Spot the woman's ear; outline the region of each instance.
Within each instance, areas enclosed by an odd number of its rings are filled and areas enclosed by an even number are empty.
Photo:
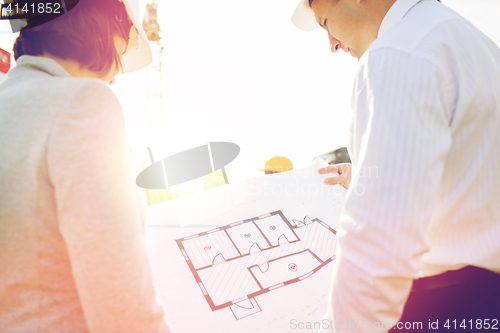
[[[137,28],[134,26],[132,26],[130,32],[130,37],[128,47],[129,49],[134,50],[138,49],[139,45],[139,36]]]

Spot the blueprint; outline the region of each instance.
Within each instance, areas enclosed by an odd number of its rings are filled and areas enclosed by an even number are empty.
[[[335,258],[336,232],[345,191],[337,189],[337,193],[330,191],[318,191],[304,195],[292,190],[285,194],[271,193],[262,189],[259,196],[248,192],[246,198],[228,203],[227,210],[212,212],[207,208],[214,198],[205,194],[196,195],[188,199],[210,217],[206,221],[198,220],[196,224],[185,223],[178,215],[177,225],[166,223],[148,223],[146,242],[157,293],[164,306],[172,332],[292,332],[290,321],[320,321],[325,313],[331,272]],[[287,177],[263,177],[260,186],[275,184],[275,188],[292,184],[296,188],[307,183],[323,186],[321,179],[303,170]],[[317,162],[309,168],[316,171],[324,164]],[[285,202],[275,199],[283,195],[291,200]],[[176,208],[171,204],[161,209],[171,210]],[[159,222],[157,210],[154,221]],[[163,211],[171,216],[173,212]]]

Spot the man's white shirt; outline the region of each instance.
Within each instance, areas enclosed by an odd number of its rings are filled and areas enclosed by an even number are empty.
[[[500,113],[500,49],[468,21],[436,0],[397,0],[384,18],[377,38],[361,59],[352,97],[353,121],[348,149],[353,163],[352,179],[341,217],[341,227],[338,234],[340,249],[336,256],[328,314],[329,328],[345,326],[343,332],[355,322],[359,331],[382,332],[397,323],[410,292],[413,279],[473,265],[500,272]]]

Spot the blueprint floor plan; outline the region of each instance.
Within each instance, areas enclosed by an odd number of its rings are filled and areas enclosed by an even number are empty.
[[[335,256],[335,230],[319,219],[312,219],[306,216],[301,220],[288,220],[280,210],[231,224],[176,240],[177,244],[205,298],[212,311],[229,308],[237,320],[261,311],[256,298],[277,289],[306,279],[332,261]]]
[[[146,244],[157,295],[163,304],[169,325],[173,333],[278,333],[293,332],[290,321],[321,321],[327,310],[328,295],[333,265],[335,261],[336,231],[340,224],[341,209],[346,192],[342,187],[327,186],[316,170],[326,163],[317,160],[310,168],[256,178],[242,183],[234,183],[150,207],[146,232]]]

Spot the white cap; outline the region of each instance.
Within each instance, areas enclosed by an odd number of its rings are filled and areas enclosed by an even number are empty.
[[[128,15],[138,32],[138,38],[136,47],[128,47],[122,58],[123,73],[133,72],[147,66],[152,60],[152,53],[147,36],[142,26],[140,18],[140,8],[138,0],[121,0],[124,4]]]
[[[309,4],[309,0],[301,0],[294,12],[292,16],[292,21],[295,26],[301,30],[310,31],[320,27],[315,18],[314,13]]]

